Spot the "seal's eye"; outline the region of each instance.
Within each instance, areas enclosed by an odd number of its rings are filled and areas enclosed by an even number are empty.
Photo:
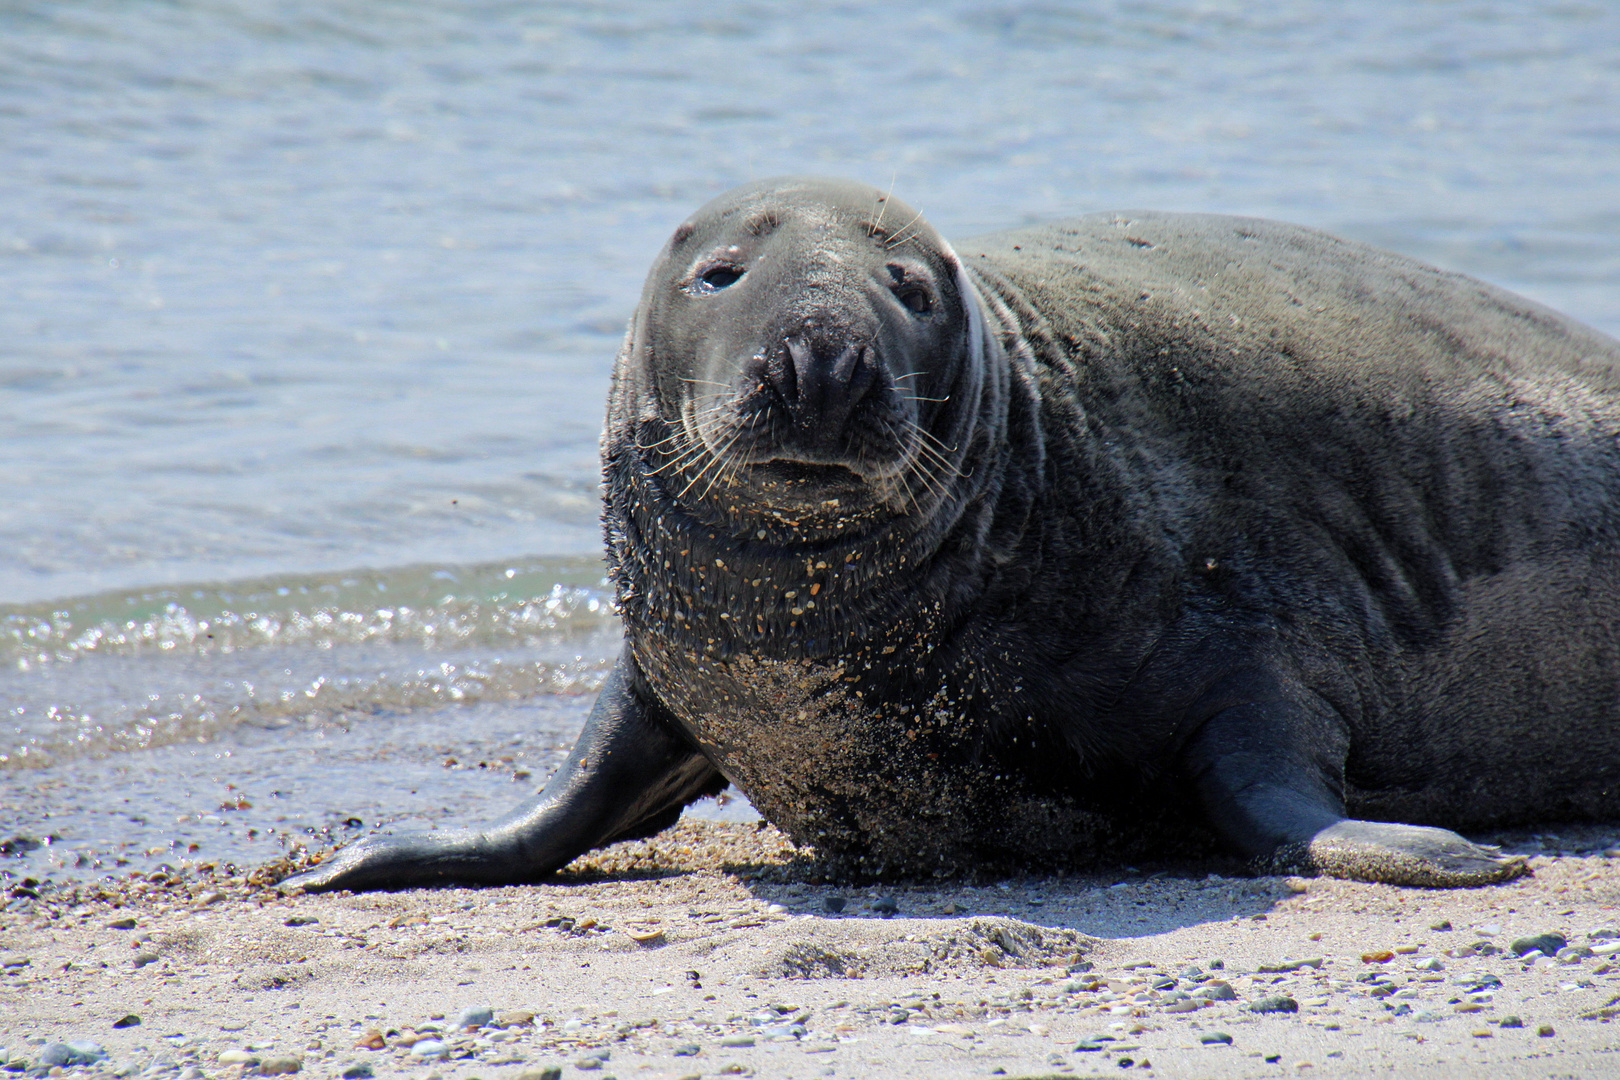
[[[932,308],[932,299],[926,289],[914,286],[902,289],[896,294],[902,304],[915,314],[926,314]]]
[[[707,291],[717,291],[733,284],[743,276],[743,270],[737,267],[721,265],[710,268],[703,272],[698,279]]]
[[[919,315],[928,313],[931,309],[933,301],[930,293],[926,287],[914,280],[910,279],[904,267],[891,264],[887,268],[892,280],[891,287],[896,297],[908,310]]]

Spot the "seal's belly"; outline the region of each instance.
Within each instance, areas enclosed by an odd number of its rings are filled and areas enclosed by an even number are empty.
[[[802,844],[862,872],[923,873],[967,866],[1085,858],[1137,848],[1138,834],[1084,806],[1084,792],[1037,786],[1010,749],[991,745],[983,721],[939,691],[929,700],[872,700],[858,674],[835,662],[769,660],[746,656],[724,661],[657,648],[637,651],[638,662],[656,693],[725,775],[747,794],[761,814]]]

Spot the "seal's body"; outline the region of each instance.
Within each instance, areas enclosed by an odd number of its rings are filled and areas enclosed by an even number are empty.
[[[595,845],[664,828],[687,802],[731,779],[790,836],[869,871],[919,873],[971,864],[1118,855],[1208,830],[1255,860],[1395,883],[1468,886],[1511,877],[1524,867],[1445,830],[1620,812],[1620,343],[1484,284],[1294,226],[1210,215],[1105,215],[986,238],[955,252],[912,211],[858,185],[789,179],[723,195],[678,230],[653,270],[617,368],[603,448],[609,557],[626,625],[626,649],[570,761],[536,799],[487,831],[366,840],[288,885],[328,888],[465,880],[533,880]]]

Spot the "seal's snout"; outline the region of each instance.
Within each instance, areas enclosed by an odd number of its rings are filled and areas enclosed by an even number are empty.
[[[859,405],[878,385],[878,361],[870,345],[846,343],[801,333],[787,336],[766,362],[766,379],[798,430],[836,436],[844,430]]]

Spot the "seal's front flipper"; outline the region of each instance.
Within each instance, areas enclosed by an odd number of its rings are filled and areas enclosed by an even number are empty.
[[[725,781],[715,769],[638,690],[628,651],[611,672],[569,758],[540,793],[497,822],[482,829],[439,830],[417,834],[371,836],[341,849],[316,868],[279,883],[280,890],[384,889],[451,883],[510,884],[535,881],[562,867],[581,853],[617,840],[648,836],[674,823],[685,804],[723,789]]]
[[[1231,678],[1215,692],[1216,710],[1188,742],[1181,760],[1213,828],[1265,873],[1302,872],[1405,886],[1470,887],[1508,880],[1529,871],[1523,859],[1507,857],[1444,829],[1348,819],[1343,801],[1343,769],[1349,741],[1343,723],[1329,704],[1308,690],[1263,676]]]

